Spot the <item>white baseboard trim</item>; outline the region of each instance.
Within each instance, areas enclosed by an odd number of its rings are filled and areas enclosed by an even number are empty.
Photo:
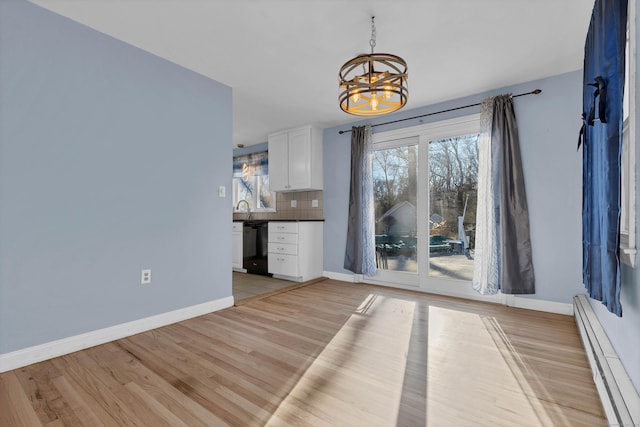
[[[402,289],[410,290],[454,297],[501,304],[512,307],[553,313],[573,316],[574,311],[573,304],[521,297],[517,295],[511,295],[499,294],[491,296],[484,296],[474,292],[457,292],[448,290],[444,287],[440,287],[429,291],[425,291],[414,286],[408,286],[382,282],[378,282],[374,280],[364,280],[363,275],[353,274],[346,274],[327,271],[323,271],[323,276],[332,279],[352,283],[361,283],[363,282],[374,285],[387,286]]]
[[[574,308],[573,304],[528,298],[521,297],[517,295],[504,295],[505,305],[512,307],[525,309],[574,316]]]
[[[361,276],[360,275],[340,273],[327,271],[323,271],[323,276],[328,278],[334,280],[342,281],[352,283],[359,283],[358,276]]]
[[[185,320],[233,306],[235,299],[231,296],[216,300],[168,312],[102,329],[18,350],[0,355],[0,372],[4,372],[91,347]]]
[[[640,398],[595,314],[585,294],[574,297],[575,317],[593,374],[594,381],[599,394],[610,426],[640,426]]]

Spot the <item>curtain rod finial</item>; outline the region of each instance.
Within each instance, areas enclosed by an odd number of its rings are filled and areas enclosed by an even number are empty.
[[[537,89],[533,91],[532,90],[532,94],[537,94],[535,95],[542,93],[542,90],[541,89]]]

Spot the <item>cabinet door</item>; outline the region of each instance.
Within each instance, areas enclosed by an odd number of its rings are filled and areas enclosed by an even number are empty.
[[[289,162],[288,143],[288,133],[283,133],[269,136],[268,141],[269,171],[269,187],[271,191],[285,191],[289,189],[288,166]]]
[[[303,128],[289,132],[289,157],[288,161],[289,169],[289,189],[291,190],[311,188],[311,128]]]
[[[238,269],[243,269],[243,237],[242,232],[232,232],[232,267]]]
[[[294,255],[280,254],[270,254],[268,258],[268,271],[273,274],[286,276],[293,277],[299,277],[298,260],[298,256]]]

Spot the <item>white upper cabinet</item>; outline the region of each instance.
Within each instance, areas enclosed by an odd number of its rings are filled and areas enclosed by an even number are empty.
[[[288,170],[288,133],[278,133],[280,134],[269,135],[268,140],[269,182],[269,187],[271,191],[286,191],[289,185]]]
[[[322,178],[322,135],[321,130],[307,126],[269,135],[268,139],[269,161],[269,186],[272,191],[286,191],[319,190],[323,189]]]

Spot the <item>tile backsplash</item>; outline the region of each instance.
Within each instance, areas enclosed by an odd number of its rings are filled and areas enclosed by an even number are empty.
[[[274,220],[275,219],[294,219],[298,220],[319,219],[323,219],[323,190],[316,191],[296,192],[276,193],[276,212],[254,212],[250,215],[252,219]],[[247,213],[233,213],[233,220],[243,220],[247,218]],[[313,199],[318,201],[318,207],[312,207]],[[292,201],[295,201],[296,207],[292,207]]]

